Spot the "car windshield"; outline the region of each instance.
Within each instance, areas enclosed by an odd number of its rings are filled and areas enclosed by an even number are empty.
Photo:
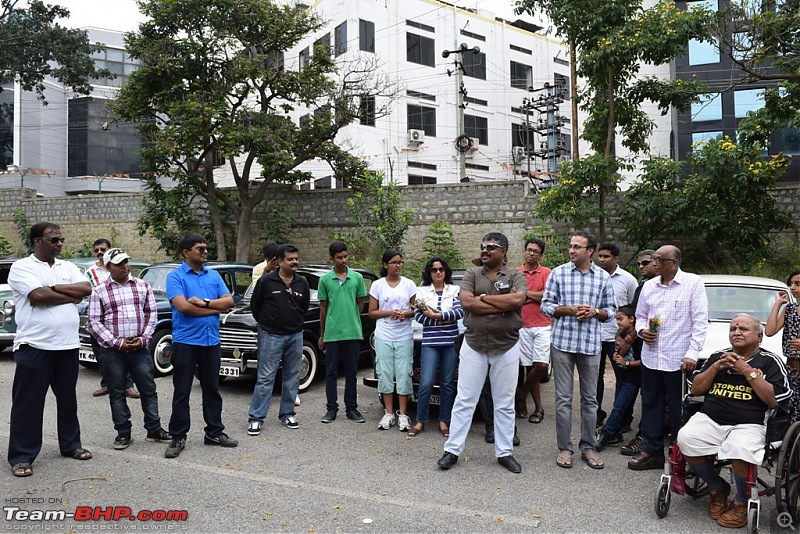
[[[147,268],[142,274],[141,278],[149,283],[154,291],[161,292],[166,292],[166,283],[167,277],[174,269],[174,267],[158,267],[154,268]]]
[[[709,321],[730,321],[737,313],[746,313],[754,316],[763,322],[766,322],[775,299],[778,288],[729,286],[705,286],[709,304]]]

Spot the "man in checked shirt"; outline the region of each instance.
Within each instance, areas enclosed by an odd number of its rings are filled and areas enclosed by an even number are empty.
[[[157,318],[156,302],[150,285],[145,281],[130,276],[129,257],[122,249],[112,248],[106,252],[103,259],[110,276],[95,288],[90,297],[87,329],[103,349],[104,368],[110,393],[109,397],[113,423],[118,434],[113,444],[114,449],[123,450],[132,443],[130,414],[125,395],[125,382],[129,372],[140,391],[147,441],[170,442],[172,438],[161,426],[154,375],[154,363],[147,348],[154,332]]]

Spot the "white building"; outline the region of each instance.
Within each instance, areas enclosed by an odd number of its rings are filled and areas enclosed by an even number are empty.
[[[462,180],[459,156],[454,144],[462,132],[477,142],[466,154],[465,170],[468,181],[525,179],[529,160],[512,147],[524,147],[526,137],[524,99],[540,97],[544,92],[529,92],[528,88],[541,89],[545,83],[569,85],[568,49],[556,39],[536,32],[542,27],[520,20],[508,21],[482,10],[471,10],[434,0],[408,0],[400,3],[369,0],[321,0],[312,6],[330,25],[286,54],[286,68],[297,68],[318,43],[326,44],[334,54],[344,60],[358,54],[376,54],[385,73],[401,81],[404,87],[389,116],[373,118],[366,111],[360,121],[341,130],[336,141],[367,160],[372,169],[383,171],[386,177],[402,184],[454,183]],[[313,173],[317,180],[300,187],[332,188],[331,169],[323,162],[307,162],[302,169]],[[466,90],[463,131],[459,126],[459,84],[454,62],[458,58],[464,63],[463,85]],[[570,146],[568,121],[562,128],[561,143]],[[541,160],[532,159],[530,171],[547,170]],[[469,52],[442,57],[442,52],[458,50],[463,43]],[[538,150],[541,140],[528,131],[531,146]],[[569,115],[569,102],[563,102],[558,112],[562,115]],[[533,123],[540,117],[535,110],[527,116]],[[481,53],[470,52],[477,45]]]

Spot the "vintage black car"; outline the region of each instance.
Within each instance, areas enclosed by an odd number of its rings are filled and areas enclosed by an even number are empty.
[[[257,325],[249,306],[249,300],[255,286],[255,280],[245,293],[242,304],[229,312],[221,315],[220,335],[221,339],[222,355],[221,377],[236,376],[243,374],[255,374],[257,367],[257,346],[258,342]],[[297,272],[308,280],[311,291],[311,303],[305,318],[303,353],[300,375],[300,391],[306,390],[312,383],[315,377],[324,366],[324,353],[318,349],[318,343],[320,331],[320,313],[317,292],[319,279],[331,270],[331,265],[306,265],[299,268]],[[369,341],[374,330],[375,322],[368,317],[368,302],[364,303],[361,315],[364,340],[361,345],[361,355],[371,357],[372,351]],[[362,275],[368,291],[371,285],[377,278],[372,272],[361,269],[354,269]]]
[[[141,271],[140,278],[150,283],[156,300],[158,317],[155,333],[149,347],[154,360],[155,370],[158,375],[166,375],[171,373],[173,368],[171,360],[172,346],[172,312],[170,304],[166,296],[166,282],[168,274],[181,264],[176,262],[167,262],[152,265]],[[208,261],[205,266],[218,272],[233,296],[235,302],[239,302],[243,297],[252,280],[252,266],[241,263]],[[88,311],[84,305],[80,312],[81,324],[80,328],[81,346],[79,353],[79,360],[82,366],[89,367],[96,366],[96,359],[92,350],[90,335],[85,329]]]

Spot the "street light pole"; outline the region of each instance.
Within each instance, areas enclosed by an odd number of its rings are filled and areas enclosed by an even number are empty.
[[[464,71],[463,62],[463,54],[469,52],[476,54],[480,53],[480,48],[476,46],[470,49],[466,43],[461,43],[456,50],[444,50],[441,54],[444,59],[448,58],[450,54],[457,54],[456,60],[454,58],[455,73],[457,77],[458,94],[457,98],[458,116],[458,132],[457,139],[465,135],[465,112],[466,104],[465,99],[467,92],[463,80]],[[466,150],[459,150],[459,180],[464,183],[467,179],[466,172]],[[448,77],[454,73],[447,69]]]

